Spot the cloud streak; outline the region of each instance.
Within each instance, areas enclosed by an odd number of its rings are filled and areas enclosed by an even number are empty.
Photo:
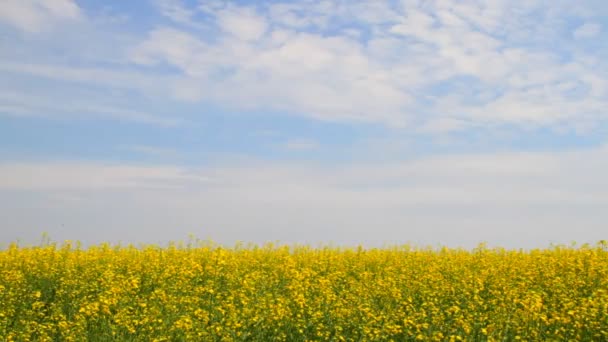
[[[55,24],[64,21],[75,21],[83,19],[83,14],[77,4],[71,0],[54,0],[50,1],[42,0],[4,0],[0,12],[0,20],[5,22],[20,30],[32,33],[37,33],[50,28]]]
[[[233,243],[237,240],[260,242],[278,240],[285,242],[327,243],[333,241],[346,244],[361,243],[369,245],[413,243],[472,247],[481,241],[508,247],[541,247],[550,242],[593,241],[601,238],[606,217],[597,210],[608,205],[608,187],[601,179],[608,171],[608,148],[602,148],[554,153],[516,153],[459,155],[418,159],[408,162],[371,165],[359,164],[336,166],[285,163],[240,165],[197,168],[166,166],[111,165],[88,163],[0,163],[0,197],[18,207],[23,200],[41,207],[33,218],[8,209],[1,225],[23,227],[21,238],[36,240],[42,226],[57,238],[64,238],[62,230],[47,226],[59,222],[71,222],[70,238],[79,238],[91,243],[108,239],[107,230],[127,232],[112,236],[111,240],[142,241],[146,235],[162,241],[191,233],[223,243]],[[3,230],[0,237],[4,242],[15,235]],[[133,228],[140,236],[128,235]],[[77,225],[84,231],[74,230]]]

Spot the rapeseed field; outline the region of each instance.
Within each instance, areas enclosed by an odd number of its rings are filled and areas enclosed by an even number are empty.
[[[59,245],[47,244],[35,247],[20,247],[14,244],[0,251],[0,341],[518,341],[608,341],[608,252],[606,243],[522,251],[479,247],[473,250],[399,247],[374,249],[354,248],[315,248],[303,246],[236,246],[228,249],[211,243],[175,244],[166,247],[101,245],[86,248],[67,242]]]

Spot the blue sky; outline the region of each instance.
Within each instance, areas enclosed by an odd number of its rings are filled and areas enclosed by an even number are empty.
[[[236,241],[383,245],[406,243],[471,247],[482,241],[508,247],[546,246],[551,243],[590,242],[605,238],[608,198],[608,129],[608,5],[603,1],[354,1],[243,1],[153,0],[103,2],[70,0],[4,0],[0,6],[0,194],[0,243],[37,241],[43,231],[53,238],[98,242],[160,242],[183,239],[190,234],[228,244]]]

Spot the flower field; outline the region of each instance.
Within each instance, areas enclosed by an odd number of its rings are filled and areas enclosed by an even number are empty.
[[[321,248],[265,245],[225,248],[212,244],[127,247],[104,245],[82,248],[67,242],[61,245],[50,244],[37,247],[20,247],[13,245],[0,251],[0,341],[396,341],[608,341],[608,252],[604,241],[595,246],[561,247],[540,250],[518,251],[480,247],[470,250],[398,247],[374,249]]]

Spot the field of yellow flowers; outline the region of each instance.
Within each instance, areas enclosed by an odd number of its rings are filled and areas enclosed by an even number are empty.
[[[567,341],[608,341],[608,251],[606,243],[576,247],[556,247],[531,251],[478,248],[470,250],[398,247],[373,249],[319,248],[269,245],[226,248],[214,244],[126,247],[105,245],[83,248],[68,242],[61,245],[49,244],[33,247],[10,246],[0,251],[0,341],[479,341]]]

